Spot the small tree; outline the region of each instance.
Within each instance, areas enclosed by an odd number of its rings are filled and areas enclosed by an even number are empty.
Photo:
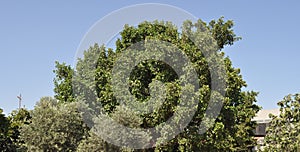
[[[267,151],[284,151],[293,152],[300,151],[300,98],[300,94],[291,95],[291,94],[284,97],[285,98],[281,101],[277,103],[280,107],[280,115],[278,116],[271,115],[269,116],[273,119],[270,123],[270,125],[267,129],[267,134],[265,138],[265,145],[264,150]]]
[[[20,139],[24,141],[24,145],[28,151],[75,151],[79,143],[85,134],[85,127],[82,121],[81,115],[78,111],[77,103],[58,104],[58,101],[50,97],[43,97],[37,104],[31,114],[32,118],[31,123],[23,126],[21,130],[21,135]]]
[[[14,144],[16,148],[17,151],[21,151],[25,148],[22,146],[24,143],[25,142],[20,139],[20,131],[21,127],[25,125],[30,123],[30,119],[31,119],[30,113],[27,109],[23,108],[20,109],[12,111],[8,117],[8,118],[10,122],[10,138]]]

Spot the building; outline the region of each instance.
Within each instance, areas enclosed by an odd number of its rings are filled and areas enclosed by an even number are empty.
[[[279,116],[280,112],[280,110],[278,109],[272,109],[268,110],[260,110],[252,120],[257,122],[257,126],[255,130],[254,129],[255,137],[256,141],[257,139],[257,144],[260,145],[263,145],[264,141],[264,138],[266,134],[266,130],[270,123],[272,119],[268,116],[271,114],[278,116]],[[255,151],[258,150],[256,146],[254,149]],[[262,146],[260,147],[263,148]]]

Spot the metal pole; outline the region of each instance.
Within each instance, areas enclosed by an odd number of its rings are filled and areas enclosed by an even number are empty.
[[[21,104],[22,98],[21,94],[18,96],[17,97],[19,100],[19,109],[21,109]]]

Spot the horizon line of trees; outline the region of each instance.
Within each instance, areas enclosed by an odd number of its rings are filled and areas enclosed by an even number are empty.
[[[241,38],[235,35],[233,29],[234,23],[230,20],[225,21],[223,17],[208,23],[199,20],[195,23],[188,21],[184,22],[180,30],[170,22],[157,21],[141,23],[137,26],[125,25],[120,37],[116,42],[116,50],[95,44],[85,51],[83,58],[79,59],[74,69],[64,63],[55,62],[54,97],[42,97],[32,111],[24,108],[14,111],[6,117],[3,112],[0,108],[0,151],[47,151],[51,152],[62,151],[104,151],[128,152],[193,151],[251,151],[256,144],[253,131],[257,124],[251,120],[261,108],[256,103],[257,92],[241,90],[248,85],[243,79],[239,69],[233,67],[231,61],[223,51],[224,46],[232,45]],[[117,57],[134,43],[148,40],[158,40],[167,42],[180,48],[190,59],[196,71],[199,82],[199,86],[196,91],[200,96],[197,100],[196,111],[188,125],[177,135],[169,141],[159,145],[159,140],[164,140],[173,130],[164,131],[165,127],[156,131],[160,138],[155,142],[152,132],[142,133],[130,132],[127,137],[121,136],[124,132],[110,133],[118,130],[115,126],[98,117],[92,117],[91,113],[100,111],[118,123],[131,128],[151,128],[165,122],[177,111],[176,106],[182,102],[179,97],[186,88],[180,85],[178,76],[172,68],[165,63],[153,60],[142,61],[136,65],[130,74],[129,83],[129,91],[140,103],[147,102],[150,97],[151,82],[160,81],[166,86],[166,96],[157,96],[165,99],[163,105],[149,114],[138,114],[119,104],[113,93],[111,80],[113,76],[112,69]],[[300,99],[299,95],[290,96],[277,104],[281,107],[281,113],[279,117],[272,116],[273,119],[266,138],[265,150],[279,151],[284,150],[296,151],[299,146],[300,137],[298,134],[300,130],[299,117],[299,103]],[[214,95],[212,90],[211,73],[219,71],[209,71],[208,59],[201,49],[207,49],[221,56],[225,67],[226,89],[224,95]],[[224,100],[222,108],[214,124],[203,134],[198,134],[200,124],[205,115],[206,108],[212,95],[216,98]],[[109,137],[125,145],[129,145],[128,139],[138,139],[137,145],[146,146],[151,143],[155,147],[144,149],[136,149],[126,146],[120,147],[106,141],[98,135],[100,131],[107,132]],[[152,49],[167,48],[169,46],[151,46]],[[147,50],[146,42],[141,44],[140,49]],[[187,109],[179,114],[179,119],[183,117]],[[211,44],[211,37],[216,41],[215,45]],[[90,123],[86,122],[85,117],[90,117]],[[189,37],[193,37],[197,41],[192,41]],[[86,107],[86,111],[79,110]],[[100,125],[102,130],[97,129]],[[278,138],[278,134],[283,135]],[[93,108],[89,107],[92,103]]]

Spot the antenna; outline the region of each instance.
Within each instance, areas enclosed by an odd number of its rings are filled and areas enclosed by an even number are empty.
[[[21,109],[21,105],[22,99],[21,93],[19,96],[16,97],[19,99],[19,109]]]

